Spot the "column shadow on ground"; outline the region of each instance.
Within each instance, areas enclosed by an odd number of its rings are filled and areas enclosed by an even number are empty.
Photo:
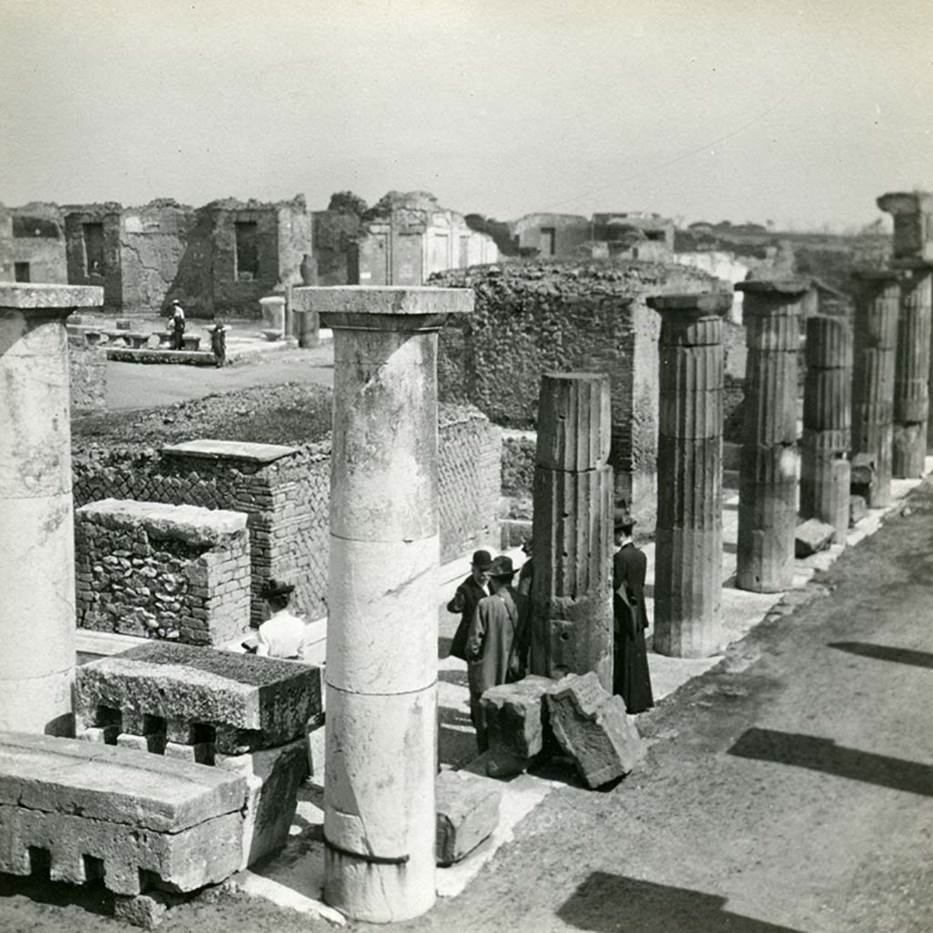
[[[28,877],[0,874],[0,899],[9,897],[20,896],[36,903],[60,907],[76,907],[90,914],[108,917],[112,917],[114,897],[101,882],[89,883],[81,885],[51,881],[47,872],[39,871]]]
[[[842,641],[827,643],[829,647],[860,656],[881,660],[905,664],[922,668],[933,669],[933,653],[909,649],[859,642]]]
[[[756,728],[746,730],[728,751],[729,755],[795,766],[924,796],[933,796],[933,766],[872,753],[839,745],[833,740],[820,737]]]
[[[557,915],[563,922],[576,928],[594,933],[713,933],[801,933],[792,928],[740,915],[725,909],[727,899],[722,896],[600,872],[593,872],[558,910]]]

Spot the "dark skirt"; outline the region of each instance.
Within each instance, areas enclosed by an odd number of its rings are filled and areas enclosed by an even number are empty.
[[[627,619],[616,625],[614,647],[613,692],[623,698],[627,712],[634,714],[648,709],[654,706],[648,664],[644,628],[639,624],[632,626]],[[633,626],[638,634],[632,635]]]

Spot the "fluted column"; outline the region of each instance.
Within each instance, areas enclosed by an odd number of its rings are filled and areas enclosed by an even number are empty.
[[[334,425],[331,461],[330,540],[326,681],[327,703],[325,775],[325,900],[355,919],[377,922],[399,921],[420,915],[435,901],[435,823],[438,537],[437,400],[436,356],[438,330],[448,313],[472,311],[473,296],[470,290],[430,288],[339,288],[303,288],[305,305],[334,330]]]
[[[874,475],[868,503],[871,508],[887,507],[891,502],[892,455],[896,347],[897,343],[900,292],[897,273],[892,270],[859,270],[854,275],[856,285],[852,390],[852,454],[868,454],[874,462]]]
[[[844,318],[814,316],[807,321],[806,344],[807,373],[805,377],[801,455],[800,513],[803,518],[815,518],[836,528],[836,543],[844,544],[849,524],[850,464],[847,458],[851,440],[851,406],[852,338],[848,322]]]
[[[73,735],[71,688],[76,658],[75,638],[74,541],[71,460],[69,367],[65,319],[77,307],[101,307],[104,293],[100,287],[49,285],[17,285],[2,283],[0,287],[0,730]]]
[[[722,462],[723,384],[722,315],[732,307],[732,296],[728,294],[653,296],[646,303],[661,315],[659,401],[658,485],[655,563],[655,606],[654,651],[676,657],[706,657],[716,652],[721,642],[722,536]]]
[[[810,287],[805,281],[787,280],[741,282],[734,287],[744,293],[743,317],[746,328],[747,357],[743,417],[744,442],[741,454],[739,517],[736,584],[740,588],[757,592],[777,592],[790,588],[793,582],[798,456],[796,449],[799,328],[800,306]]]
[[[924,464],[927,448],[931,346],[931,286],[933,265],[920,260],[904,259],[891,264],[899,272],[900,290],[900,306],[895,371],[894,414],[892,471],[894,478],[918,478],[924,476]]]
[[[611,692],[613,679],[611,570],[613,485],[612,470],[608,463],[611,435],[609,376],[604,374],[571,373],[542,375],[540,394],[534,487],[531,673],[557,678],[569,673],[583,674],[594,670],[605,688]]]

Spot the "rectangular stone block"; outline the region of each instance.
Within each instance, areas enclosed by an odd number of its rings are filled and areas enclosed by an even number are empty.
[[[549,678],[531,674],[520,681],[491,688],[482,695],[481,702],[487,728],[490,750],[493,755],[512,756],[526,762],[544,749],[544,720],[545,710],[543,698],[555,683]]]
[[[623,699],[604,690],[595,675],[591,673],[582,676],[569,675],[552,687],[546,698],[551,729],[562,750],[572,758],[580,775],[589,787],[594,788],[627,774],[643,759],[645,750],[635,725],[628,719]]]
[[[30,848],[48,851],[51,879],[75,883],[86,882],[89,858],[102,864],[106,888],[118,894],[133,895],[141,893],[141,872],[147,873],[160,884],[183,892],[221,881],[239,868],[247,787],[244,777],[221,770],[188,764],[122,747],[37,735],[2,733],[0,737],[0,871],[21,876],[31,874]]]
[[[795,534],[795,556],[799,558],[806,557],[823,550],[828,549],[835,539],[836,531],[834,526],[812,518],[798,525]]]
[[[153,642],[114,656],[99,659],[77,669],[75,688],[75,709],[80,725],[96,727],[101,710],[133,709],[142,714],[173,722],[170,740],[179,738],[185,723],[209,735],[197,739],[192,732],[188,741],[213,741],[218,752],[233,754],[283,745],[303,735],[307,721],[322,712],[319,668],[300,663],[214,650],[207,647]]]
[[[445,866],[461,860],[494,832],[499,818],[499,808],[502,794],[501,785],[489,778],[463,771],[446,770],[438,774],[436,782],[436,860],[438,865]]]
[[[851,495],[849,501],[849,524],[852,528],[867,515],[868,507],[866,500],[863,496],[857,495]]]

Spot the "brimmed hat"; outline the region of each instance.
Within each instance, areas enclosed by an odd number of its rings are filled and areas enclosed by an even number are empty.
[[[493,560],[489,570],[490,576],[497,579],[511,579],[517,571],[513,568],[513,564],[510,557],[503,555]]]
[[[260,594],[262,599],[269,599],[278,596],[285,596],[291,594],[295,588],[293,584],[289,584],[275,578],[270,578],[264,585]]]
[[[627,508],[620,508],[616,507],[613,512],[613,527],[615,531],[621,528],[634,526],[637,522]]]
[[[493,561],[490,553],[485,550],[478,550],[474,552],[472,559],[471,565],[474,566],[483,571],[488,571]]]
[[[177,299],[173,299],[170,303],[173,305],[180,305],[180,301]]]

